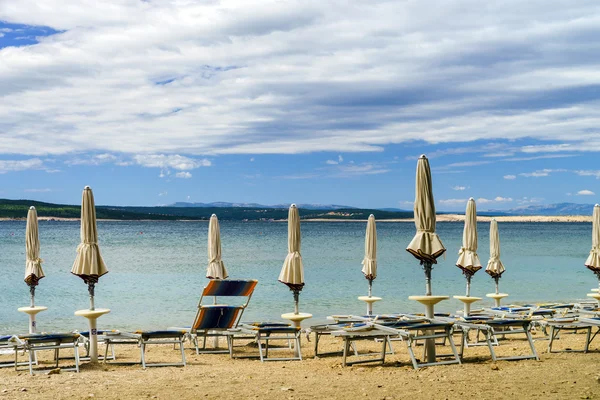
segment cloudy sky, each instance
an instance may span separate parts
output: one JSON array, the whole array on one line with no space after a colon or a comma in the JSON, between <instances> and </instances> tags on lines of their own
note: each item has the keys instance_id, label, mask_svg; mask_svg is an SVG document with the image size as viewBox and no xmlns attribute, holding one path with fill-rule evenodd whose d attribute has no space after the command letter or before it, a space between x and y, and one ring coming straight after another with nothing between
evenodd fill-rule
<instances>
[{"instance_id":1,"label":"cloudy sky","mask_svg":"<svg viewBox=\"0 0 600 400\"><path fill-rule=\"evenodd\" d=\"M25 198L72 204L79 202L83 185L92 185L98 204L145 205L166 204L176 201L224 201L272 203L333 203L357 206L412 208L416 157L427 153L433 170L434 194L440 210L464 209L468 197L476 197L480 209L506 209L523 205L561 202L596 203L600 195L600 4L596 1L519 1L483 2L476 0L350 2L346 1L152 0L0 0L0 198Z\"/></svg>"}]
</instances>

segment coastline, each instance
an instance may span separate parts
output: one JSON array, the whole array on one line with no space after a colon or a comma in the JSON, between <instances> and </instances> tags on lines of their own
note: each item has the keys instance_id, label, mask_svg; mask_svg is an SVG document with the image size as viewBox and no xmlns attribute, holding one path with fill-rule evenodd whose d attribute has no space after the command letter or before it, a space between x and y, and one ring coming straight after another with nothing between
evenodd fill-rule
<instances>
[{"instance_id":1,"label":"coastline","mask_svg":"<svg viewBox=\"0 0 600 400\"><path fill-rule=\"evenodd\" d=\"M592 223L592 216L572 215L574 216L498 216L494 217L486 216L477 216L477 222L490 222L493 218L500 222L510 222L521 223L525 222L540 223ZM140 222L167 221L190 222L208 222L208 220L192 220L183 218L181 219L165 220L145 219L140 220L118 219L96 219L99 221L108 222L119 222L117 221L129 222L133 221ZM436 216L436 222L464 222L466 216L458 214L441 214ZM302 219L301 222L359 222L363 223L367 221L366 219L342 219L320 218L314 218L312 219ZM76 222L80 220L79 218L71 218L44 216L39 216L38 221ZM404 219L378 219L377 222L393 222L397 223L402 222L414 222L414 218L408 218ZM0 222L15 221L26 221L26 218L0 218ZM282 220L274 220L270 222L288 222L283 218ZM259 222L251 220L242 222Z\"/></svg>"}]
</instances>

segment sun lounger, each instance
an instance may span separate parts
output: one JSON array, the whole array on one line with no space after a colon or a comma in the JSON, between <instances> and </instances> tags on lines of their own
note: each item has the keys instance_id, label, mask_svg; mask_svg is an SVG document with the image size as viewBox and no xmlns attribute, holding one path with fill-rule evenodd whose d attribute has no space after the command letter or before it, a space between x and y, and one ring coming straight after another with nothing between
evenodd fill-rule
<instances>
[{"instance_id":1,"label":"sun lounger","mask_svg":"<svg viewBox=\"0 0 600 400\"><path fill-rule=\"evenodd\" d=\"M493 361L504 360L511 360L534 359L539 360L530 331L532 321L527 319L491 319L486 316L469 316L471 317L449 318L444 320L448 321L453 320L462 333L461 344L460 357L463 358L465 346L467 348L467 335L470 330L474 330L484 335L484 344L486 344L490 352L491 357ZM508 335L517 335L520 334L525 334L532 353L526 355L498 357L494 349L494 345L498 345L497 335L507 336Z\"/></svg>"},{"instance_id":2,"label":"sun lounger","mask_svg":"<svg viewBox=\"0 0 600 400\"><path fill-rule=\"evenodd\" d=\"M452 337L453 333L454 325L453 321L444 321L437 319L430 319L423 318L415 320L403 320L379 323L379 322L368 323L378 328L401 337L407 344L407 348L414 368L416 369L427 366L450 364L460 364L461 361ZM442 343L433 342L438 346L444 343L449 342L452 354L442 354L436 353L436 362L419 362L415 356L414 351L414 347L420 342L428 339L442 339ZM427 360L427 346L423 346L424 349L423 360Z\"/></svg>"},{"instance_id":3,"label":"sun lounger","mask_svg":"<svg viewBox=\"0 0 600 400\"><path fill-rule=\"evenodd\" d=\"M244 323L237 327L228 329L227 334L229 352L231 358L240 358L234 355L234 340L239 339L250 339L256 342L259 350L258 357L262 362L267 361L302 360L300 336L301 332L300 328L287 323L269 322L256 322L252 323ZM270 343L274 341L284 341L288 344L287 349L292 350L294 355L288 357L269 357Z\"/></svg>"},{"instance_id":4,"label":"sun lounger","mask_svg":"<svg viewBox=\"0 0 600 400\"><path fill-rule=\"evenodd\" d=\"M396 334L396 332L391 333L380 328L363 322L356 324L347 324L330 333L332 336L342 338L344 342L342 357L342 364L344 367L350 365L366 363L379 363L383 365L385 361L386 351L389 341L389 337ZM382 343L382 347L381 351L377 353L359 354L356 350L355 342L362 340L367 340L372 341L379 338ZM362 358L358 360L348 361L349 354L352 347L354 351L354 356ZM378 356L375 358L363 358L372 355Z\"/></svg>"},{"instance_id":5,"label":"sun lounger","mask_svg":"<svg viewBox=\"0 0 600 400\"><path fill-rule=\"evenodd\" d=\"M79 372L79 359L78 346L80 335L77 333L38 333L34 334L30 334L13 336L8 340L7 347L12 347L15 355L14 367L17 371L19 366L28 365L31 376L36 372L42 372L46 370L34 370L33 366L37 364L36 353L40 351L49 350L54 350L54 358L57 364L52 368L59 368L59 353L61 349L73 349L74 355L75 366L67 368L60 368L64 370ZM18 360L19 351L23 351L28 353L28 363L20 363Z\"/></svg>"},{"instance_id":6,"label":"sun lounger","mask_svg":"<svg viewBox=\"0 0 600 400\"><path fill-rule=\"evenodd\" d=\"M600 323L596 325L585 321L585 319L581 320L573 318L560 318L546 321L547 327L551 329L549 334L550 338L548 345L548 352L580 352L587 353L589 349L589 345L600 331ZM552 348L554 341L558 338L561 331L569 331L571 332L586 331L586 337L583 350L566 349L560 350L553 350ZM597 328L596 332L592 336L592 330L593 326Z\"/></svg>"}]
</instances>

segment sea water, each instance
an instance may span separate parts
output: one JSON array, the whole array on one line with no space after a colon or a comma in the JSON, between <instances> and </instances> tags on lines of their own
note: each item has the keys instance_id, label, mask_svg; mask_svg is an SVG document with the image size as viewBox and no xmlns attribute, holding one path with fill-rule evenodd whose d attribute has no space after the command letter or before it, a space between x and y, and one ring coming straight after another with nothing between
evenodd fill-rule
<instances>
[{"instance_id":1,"label":"sea water","mask_svg":"<svg viewBox=\"0 0 600 400\"><path fill-rule=\"evenodd\" d=\"M98 221L100 249L110 272L96 284L96 308L108 308L112 311L99 320L99 327L122 329L152 329L191 325L202 289L206 284L208 222ZM511 295L504 302L527 303L585 299L591 288L598 285L595 275L583 265L591 247L591 223L499 223L502 260L507 269L500 281L500 291ZM362 314L367 306L356 298L368 293L368 282L361 273L366 222L302 222L302 253L305 270L305 286L300 296L300 311L314 314L313 322L323 321L327 315L346 313ZM259 282L243 320L279 320L282 313L292 312L294 308L292 292L277 279L287 252L287 224L283 222L239 222L221 221L222 255L231 279L257 279ZM79 241L79 222L40 221L41 256L46 277L41 280L36 290L36 305L49 307L47 311L37 314L38 331L86 329L86 320L73 314L77 310L90 307L87 287L81 279L70 273ZM384 298L373 306L376 313L423 311L423 306L407 299L409 295L425 295L425 277L419 262L405 250L416 230L413 223L378 222L377 226L378 242L378 277L373 283L373 295ZM23 279L25 263L25 221L5 221L0 223L0 334L27 331L27 316L16 309L29 304L29 290ZM465 295L465 278L455 265L462 238L463 223L444 222L437 225L437 230L447 250L447 256L439 258L432 272L433 295ZM494 292L494 281L482 269L473 277L471 295L484 298L473 306L493 304L484 294ZM484 267L489 257L489 223L479 223L479 256ZM437 305L435 310L451 312L462 308L462 303L452 298Z\"/></svg>"}]
</instances>

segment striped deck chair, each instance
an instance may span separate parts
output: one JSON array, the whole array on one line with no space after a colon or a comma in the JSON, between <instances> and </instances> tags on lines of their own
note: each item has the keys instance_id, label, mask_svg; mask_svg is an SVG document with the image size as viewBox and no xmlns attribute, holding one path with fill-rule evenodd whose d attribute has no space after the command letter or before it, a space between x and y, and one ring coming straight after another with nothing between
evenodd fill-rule
<instances>
[{"instance_id":1,"label":"striped deck chair","mask_svg":"<svg viewBox=\"0 0 600 400\"><path fill-rule=\"evenodd\" d=\"M217 346L207 349L206 344L209 337L215 337L215 346L219 337L226 337L228 329L237 328L244 311L248 304L258 282L257 280L211 280L205 288L199 301L197 313L192 326L190 332L197 354L204 353L229 353L230 349L219 350ZM216 304L219 297L246 297L245 301L240 305L232 305ZM210 298L214 304L204 304L205 298ZM199 345L201 339L203 343L201 348Z\"/></svg>"}]
</instances>

